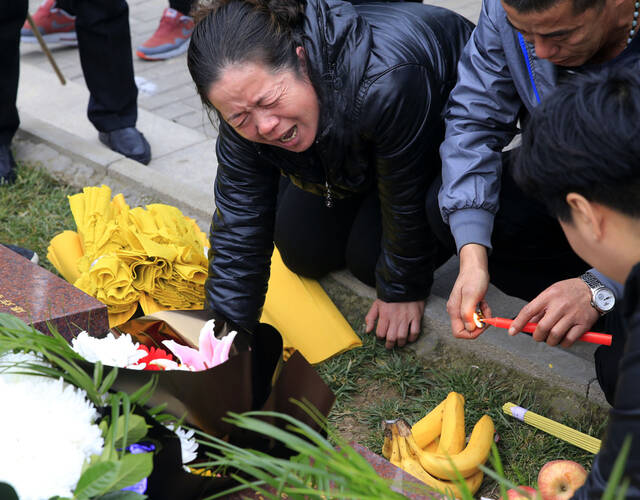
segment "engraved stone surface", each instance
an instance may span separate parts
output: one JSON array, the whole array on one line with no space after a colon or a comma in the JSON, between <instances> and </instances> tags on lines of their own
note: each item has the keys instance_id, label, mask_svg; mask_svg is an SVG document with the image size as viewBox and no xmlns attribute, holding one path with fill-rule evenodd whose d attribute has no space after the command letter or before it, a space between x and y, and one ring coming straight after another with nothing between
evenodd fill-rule
<instances>
[{"instance_id":1,"label":"engraved stone surface","mask_svg":"<svg viewBox=\"0 0 640 500\"><path fill-rule=\"evenodd\" d=\"M86 330L91 336L102 337L108 332L108 319L106 306L67 282L5 247L0 244L0 312L8 313L18 317L43 333L49 332L46 322L50 321L68 341L81 331Z\"/></svg>"},{"instance_id":2,"label":"engraved stone surface","mask_svg":"<svg viewBox=\"0 0 640 500\"><path fill-rule=\"evenodd\" d=\"M400 493L410 500L438 500L446 498L435 492L430 491L430 489L420 481L389 462L384 458L374 453L367 448L357 443L351 442L350 446L367 460L381 477L390 481L392 485L392 489ZM239 500L243 499L266 500L265 496L259 493L248 490L244 490L237 493L223 497L227 500ZM265 488L270 493L276 493L272 488ZM287 499L286 495L280 498Z\"/></svg>"}]
</instances>

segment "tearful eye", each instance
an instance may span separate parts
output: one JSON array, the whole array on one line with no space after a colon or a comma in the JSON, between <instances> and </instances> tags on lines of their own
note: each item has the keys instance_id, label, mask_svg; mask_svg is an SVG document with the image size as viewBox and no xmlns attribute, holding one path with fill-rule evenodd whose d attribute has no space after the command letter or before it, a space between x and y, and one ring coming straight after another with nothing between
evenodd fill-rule
<instances>
[{"instance_id":1,"label":"tearful eye","mask_svg":"<svg viewBox=\"0 0 640 500\"><path fill-rule=\"evenodd\" d=\"M247 121L247 116L245 115L239 120L237 120L231 124L235 128L240 128L245 125L245 124Z\"/></svg>"}]
</instances>

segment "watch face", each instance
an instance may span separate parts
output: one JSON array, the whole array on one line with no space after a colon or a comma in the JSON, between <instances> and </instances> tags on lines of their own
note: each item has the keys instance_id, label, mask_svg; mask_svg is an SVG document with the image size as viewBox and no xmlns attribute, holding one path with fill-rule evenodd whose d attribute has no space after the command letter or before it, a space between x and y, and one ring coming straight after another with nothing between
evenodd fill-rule
<instances>
[{"instance_id":1,"label":"watch face","mask_svg":"<svg viewBox=\"0 0 640 500\"><path fill-rule=\"evenodd\" d=\"M607 289L600 289L595 293L594 298L594 302L598 309L602 311L606 312L612 309L615 303L615 298L611 290Z\"/></svg>"}]
</instances>

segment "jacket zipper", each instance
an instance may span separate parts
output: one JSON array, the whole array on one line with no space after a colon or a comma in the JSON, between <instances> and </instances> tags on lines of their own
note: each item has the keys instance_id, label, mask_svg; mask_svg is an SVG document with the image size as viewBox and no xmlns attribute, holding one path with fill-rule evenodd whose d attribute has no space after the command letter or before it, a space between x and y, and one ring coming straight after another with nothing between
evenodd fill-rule
<instances>
[{"instance_id":1,"label":"jacket zipper","mask_svg":"<svg viewBox=\"0 0 640 500\"><path fill-rule=\"evenodd\" d=\"M333 204L333 199L331 189L331 187L328 181L328 177L326 177L325 182L325 206L328 208L332 208Z\"/></svg>"},{"instance_id":2,"label":"jacket zipper","mask_svg":"<svg viewBox=\"0 0 640 500\"><path fill-rule=\"evenodd\" d=\"M331 186L329 182L329 178L328 169L326 165L322 156L323 151L319 151L319 157L325 176L325 188L324 197L325 205L328 209L333 207L333 195L331 190ZM316 147L319 147L320 141L316 139L315 143Z\"/></svg>"}]
</instances>

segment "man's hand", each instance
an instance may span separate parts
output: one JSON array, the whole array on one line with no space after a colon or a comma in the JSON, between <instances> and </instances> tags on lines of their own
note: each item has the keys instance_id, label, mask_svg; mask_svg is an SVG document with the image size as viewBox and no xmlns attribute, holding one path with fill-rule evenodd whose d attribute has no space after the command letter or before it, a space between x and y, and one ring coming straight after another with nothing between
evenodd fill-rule
<instances>
[{"instance_id":1,"label":"man's hand","mask_svg":"<svg viewBox=\"0 0 640 500\"><path fill-rule=\"evenodd\" d=\"M537 322L538 325L532 336L538 342L545 342L552 346L559 344L565 347L571 346L579 337L590 329L599 317L599 313L591 306L591 292L587 285L579 278L575 278L555 283L541 293L521 310L509 330L509 335L515 335L522 329L527 322Z\"/></svg>"},{"instance_id":2,"label":"man's hand","mask_svg":"<svg viewBox=\"0 0 640 500\"><path fill-rule=\"evenodd\" d=\"M447 303L447 311L450 317L453 335L458 338L472 339L477 337L483 332L485 328L478 328L473 321L473 315L479 303L485 317L491 317L491 311L484 299L489 283L488 260L487 251L484 246L476 244L466 244L460 251L460 267L458 276Z\"/></svg>"},{"instance_id":3,"label":"man's hand","mask_svg":"<svg viewBox=\"0 0 640 500\"><path fill-rule=\"evenodd\" d=\"M404 346L407 341L414 342L418 338L421 328L421 323L424 311L425 303L424 301L390 303L377 299L373 303L368 313L365 318L366 328L366 332L369 333L373 330L377 318L376 336L381 339L386 339L385 346L388 349L393 348L397 342L398 348Z\"/></svg>"}]
</instances>

